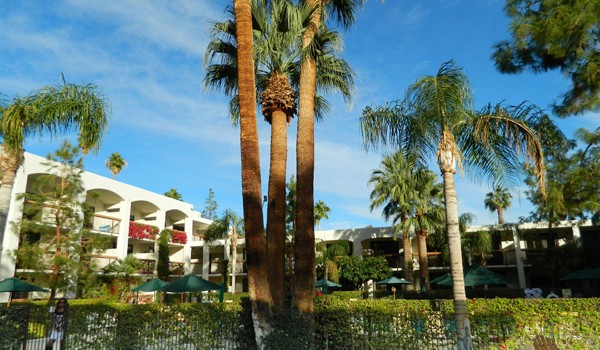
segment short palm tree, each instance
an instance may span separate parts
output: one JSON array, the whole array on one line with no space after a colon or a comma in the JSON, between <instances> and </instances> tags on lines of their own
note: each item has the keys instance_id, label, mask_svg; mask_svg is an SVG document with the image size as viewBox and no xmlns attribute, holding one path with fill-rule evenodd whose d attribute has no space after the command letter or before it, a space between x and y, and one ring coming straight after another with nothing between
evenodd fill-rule
<instances>
[{"instance_id":1,"label":"short palm tree","mask_svg":"<svg viewBox=\"0 0 600 350\"><path fill-rule=\"evenodd\" d=\"M454 177L457 168L462 170L463 166L477 175L487 175L500 181L516 180L521 171L521 156L532 162L539 186L543 189L545 177L542 148L530 123L538 116L535 109L521 105L516 107L488 106L480 112L474 111L468 78L452 60L442 65L435 76L424 76L409 87L403 100L390 105L364 109L361 119L361 128L364 145L367 149L390 145L397 147L406 154L412 154L420 160L435 155L443 180L446 223L453 288L455 316L460 349L466 348L467 337L465 327L468 317L466 304L457 200Z\"/></svg>"},{"instance_id":2,"label":"short palm tree","mask_svg":"<svg viewBox=\"0 0 600 350\"><path fill-rule=\"evenodd\" d=\"M408 217L402 224L405 228L414 228L418 242L419 266L421 277L425 287L430 290L427 241L429 234L441 232L445 223L443 201L443 188L441 184L437 182L437 176L431 171L425 169L421 169L415 178L413 191L414 195L410 204L411 213Z\"/></svg>"},{"instance_id":3,"label":"short palm tree","mask_svg":"<svg viewBox=\"0 0 600 350\"><path fill-rule=\"evenodd\" d=\"M128 164L122 156L117 152L115 152L110 155L110 157L106 160L105 164L108 169L112 174L112 178L114 179L123 169L127 167Z\"/></svg>"},{"instance_id":4,"label":"short palm tree","mask_svg":"<svg viewBox=\"0 0 600 350\"><path fill-rule=\"evenodd\" d=\"M340 240L327 245L324 241L316 245L317 255L317 263L323 266L324 274L324 278L332 281L338 283L339 281L338 265L336 261L338 257L348 256L349 252L349 248L348 241Z\"/></svg>"},{"instance_id":5,"label":"short palm tree","mask_svg":"<svg viewBox=\"0 0 600 350\"><path fill-rule=\"evenodd\" d=\"M484 204L486 208L492 212L497 211L498 219L498 224L503 226L504 222L503 210L511 205L511 200L512 196L507 189L501 186L496 186L493 192L488 192L484 200Z\"/></svg>"},{"instance_id":6,"label":"short palm tree","mask_svg":"<svg viewBox=\"0 0 600 350\"><path fill-rule=\"evenodd\" d=\"M10 207L12 191L17 170L22 164L24 157L24 143L27 136L36 134L54 136L76 128L79 133L78 142L84 156L90 151L98 149L109 121L109 106L96 85L77 85L64 82L62 85L48 86L36 91L25 97L13 99L9 105L0 109L0 133L2 137L2 154L0 160L0 168L2 172L2 181L0 187L0 252L2 252L2 244L7 221L7 215Z\"/></svg>"},{"instance_id":7,"label":"short palm tree","mask_svg":"<svg viewBox=\"0 0 600 350\"><path fill-rule=\"evenodd\" d=\"M317 225L317 229L320 230L320 221L323 219L327 220L329 217L328 215L331 210L327 205L326 203L320 200L315 203L314 207L314 211L315 223Z\"/></svg>"}]
</instances>

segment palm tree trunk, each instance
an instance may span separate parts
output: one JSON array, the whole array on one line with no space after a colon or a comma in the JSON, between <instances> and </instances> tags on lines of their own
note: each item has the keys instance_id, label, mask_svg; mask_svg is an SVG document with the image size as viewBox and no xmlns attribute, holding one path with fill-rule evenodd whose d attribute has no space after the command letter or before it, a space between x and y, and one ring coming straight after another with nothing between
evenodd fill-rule
<instances>
[{"instance_id":1,"label":"palm tree trunk","mask_svg":"<svg viewBox=\"0 0 600 350\"><path fill-rule=\"evenodd\" d=\"M412 246L408 230L403 233L403 238L404 260L404 266L405 278L407 281L414 282L413 265ZM410 291L414 289L414 284L409 284L411 285L407 285L406 290Z\"/></svg>"},{"instance_id":2,"label":"palm tree trunk","mask_svg":"<svg viewBox=\"0 0 600 350\"><path fill-rule=\"evenodd\" d=\"M428 255L426 242L427 236L427 232L421 229L417 236L418 238L418 242L419 266L422 279L425 286L430 291L428 264Z\"/></svg>"},{"instance_id":3,"label":"palm tree trunk","mask_svg":"<svg viewBox=\"0 0 600 350\"><path fill-rule=\"evenodd\" d=\"M286 237L285 228L285 217L286 203L285 199L286 179L287 145L287 115L281 110L274 110L271 115L271 143L268 197L267 226L267 255L269 266L269 283L275 311L282 312L284 305L286 291L285 286L285 241Z\"/></svg>"},{"instance_id":4,"label":"palm tree trunk","mask_svg":"<svg viewBox=\"0 0 600 350\"><path fill-rule=\"evenodd\" d=\"M263 220L260 163L256 111L256 101L254 63L252 52L252 25L251 0L234 0L234 10L236 21L236 32L238 56L238 77L240 116L240 134L242 186L243 203L246 237L249 295L251 300L254 329L258 349L264 348L263 338L271 332L270 320L272 300L268 283L266 251Z\"/></svg>"},{"instance_id":5,"label":"palm tree trunk","mask_svg":"<svg viewBox=\"0 0 600 350\"><path fill-rule=\"evenodd\" d=\"M8 213L10 208L12 197L12 192L17 171L22 162L23 157L22 154L15 157L4 151L0 157L0 168L2 171L2 181L0 187L0 263L2 258L4 249L3 245L5 234L8 218Z\"/></svg>"},{"instance_id":6,"label":"palm tree trunk","mask_svg":"<svg viewBox=\"0 0 600 350\"><path fill-rule=\"evenodd\" d=\"M498 223L499 225L503 225L504 224L503 209L502 207L498 207L497 210L498 219Z\"/></svg>"},{"instance_id":7,"label":"palm tree trunk","mask_svg":"<svg viewBox=\"0 0 600 350\"><path fill-rule=\"evenodd\" d=\"M454 169L450 166L440 165L443 177L446 217L447 233L449 249L451 274L453 282L452 286L453 292L455 318L458 341L458 350L464 350L469 349L468 342L470 338L470 334L466 334L465 323L468 322L468 314L463 270L461 245L458 215L457 198L454 180Z\"/></svg>"},{"instance_id":8,"label":"palm tree trunk","mask_svg":"<svg viewBox=\"0 0 600 350\"><path fill-rule=\"evenodd\" d=\"M316 60L310 56L302 60L301 66L297 142L297 186L295 251L294 249L295 265L293 296L293 305L303 314L312 315L314 308L313 300L314 296L315 269L314 226L314 99L316 91ZM309 29L303 33L303 48L307 47L313 39L320 22L322 0L310 0L306 2L307 6L316 9L311 16Z\"/></svg>"}]
</instances>

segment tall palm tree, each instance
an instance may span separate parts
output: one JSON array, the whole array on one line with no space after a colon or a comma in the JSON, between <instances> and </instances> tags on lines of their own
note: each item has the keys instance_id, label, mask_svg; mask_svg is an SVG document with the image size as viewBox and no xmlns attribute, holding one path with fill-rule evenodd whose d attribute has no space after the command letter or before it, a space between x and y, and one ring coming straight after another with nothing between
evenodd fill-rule
<instances>
[{"instance_id":1,"label":"tall palm tree","mask_svg":"<svg viewBox=\"0 0 600 350\"><path fill-rule=\"evenodd\" d=\"M109 120L109 105L95 84L79 85L63 82L63 85L48 86L40 89L23 98L16 97L7 107L0 109L0 133L2 137L2 153L0 157L0 168L2 172L2 181L0 187L0 260L2 256L4 236L16 172L22 164L24 157L24 143L27 136L36 134L54 136L70 130L76 127L79 133L78 142L84 156L90 151L98 149Z\"/></svg>"},{"instance_id":2,"label":"tall palm tree","mask_svg":"<svg viewBox=\"0 0 600 350\"><path fill-rule=\"evenodd\" d=\"M297 134L297 187L298 199L296 205L296 224L297 228L295 242L295 275L293 289L293 305L301 312L308 315L313 314L313 304L315 272L315 251L313 207L314 203L314 142L315 98L317 91L318 70L323 66L318 64L317 56L319 49L314 43L314 39L317 35L327 14L331 13L336 15L337 22L348 28L354 21L354 15L361 0L301 0L308 8L313 10L310 19L309 24L302 37L302 48L305 53L301 63L300 74L299 104Z\"/></svg>"},{"instance_id":3,"label":"tall palm tree","mask_svg":"<svg viewBox=\"0 0 600 350\"><path fill-rule=\"evenodd\" d=\"M236 51L237 82L239 102L239 110L242 186L244 217L246 232L246 243L248 267L248 285L254 323L255 338L259 349L264 348L263 337L270 333L270 307L272 300L268 284L266 251L264 233L259 149L256 116L256 94L253 49L251 0L234 0Z\"/></svg>"},{"instance_id":4,"label":"tall palm tree","mask_svg":"<svg viewBox=\"0 0 600 350\"><path fill-rule=\"evenodd\" d=\"M311 12L304 7L294 8L289 1L269 1L268 6L260 6L259 2L254 3L252 12L254 28L257 88L265 120L271 124L271 160L270 165L267 225L267 246L271 288L276 307L285 300L285 272L283 263L285 255L285 181L287 149L287 138L286 123L290 121L296 109L295 89L298 85L301 52L299 44L299 39L307 19ZM235 70L231 67L237 65L236 38L231 32L235 25L235 20L214 24L213 29L214 40L210 43L205 56L205 63L209 63L205 80L205 85L221 88L232 97L230 104L230 113L235 121L237 111L235 107L237 87ZM353 74L346 62L335 56L333 48L341 42L337 33L322 29L316 37L315 42L319 49L318 59L326 62L320 70L321 75L317 82L318 87L327 91L337 90L348 98L353 82L352 78ZM326 111L326 101L317 95L315 104L319 107L319 115Z\"/></svg>"},{"instance_id":5,"label":"tall palm tree","mask_svg":"<svg viewBox=\"0 0 600 350\"><path fill-rule=\"evenodd\" d=\"M410 235L410 227L401 224L407 221L412 210L410 206L413 201L415 189L414 183L416 173L412 170L416 168L414 162L407 160L401 152L397 152L392 155L385 156L382 160L379 168L372 171L368 184L373 187L370 197L371 204L370 208L372 212L375 208L383 206L383 215L386 220L394 218L396 232L402 234L404 257L404 266L405 278L409 281L413 281L413 260L412 247Z\"/></svg>"},{"instance_id":6,"label":"tall palm tree","mask_svg":"<svg viewBox=\"0 0 600 350\"><path fill-rule=\"evenodd\" d=\"M361 128L365 149L393 145L401 149L404 153L416 155L420 160L435 155L443 178L446 223L453 288L455 316L460 349L466 348L468 340L465 328L468 318L464 282L456 190L454 180L455 169L463 170L463 165L477 174L507 181L515 181L521 169L521 155L531 162L540 187L544 187L545 173L542 148L534 131L529 125L538 115L532 107L519 106L515 107L488 106L478 113L474 111L468 78L452 60L442 65L435 76L424 76L409 87L403 100L390 105L364 109L361 119Z\"/></svg>"},{"instance_id":7,"label":"tall palm tree","mask_svg":"<svg viewBox=\"0 0 600 350\"><path fill-rule=\"evenodd\" d=\"M123 169L127 167L128 164L122 156L117 152L113 152L106 161L105 164L106 166L112 174L112 178L114 179Z\"/></svg>"},{"instance_id":8,"label":"tall palm tree","mask_svg":"<svg viewBox=\"0 0 600 350\"><path fill-rule=\"evenodd\" d=\"M329 219L328 215L331 210L327 205L326 203L321 200L320 200L314 204L314 214L315 222L317 226L317 229L320 230L320 221L323 219Z\"/></svg>"},{"instance_id":9,"label":"tall palm tree","mask_svg":"<svg viewBox=\"0 0 600 350\"><path fill-rule=\"evenodd\" d=\"M485 208L492 212L497 211L498 219L498 224L503 225L504 223L503 210L511 205L511 200L512 196L507 189L501 186L496 186L493 192L488 192L484 201Z\"/></svg>"}]
</instances>

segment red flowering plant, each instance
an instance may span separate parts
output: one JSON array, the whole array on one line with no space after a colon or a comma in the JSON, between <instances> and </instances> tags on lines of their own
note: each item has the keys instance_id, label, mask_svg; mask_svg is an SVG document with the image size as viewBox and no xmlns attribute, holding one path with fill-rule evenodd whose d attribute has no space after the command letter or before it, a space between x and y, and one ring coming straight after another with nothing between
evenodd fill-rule
<instances>
[{"instance_id":1,"label":"red flowering plant","mask_svg":"<svg viewBox=\"0 0 600 350\"><path fill-rule=\"evenodd\" d=\"M159 231L158 227L150 225L133 222L130 222L129 229L129 237L135 239L145 239L154 240Z\"/></svg>"},{"instance_id":2,"label":"red flowering plant","mask_svg":"<svg viewBox=\"0 0 600 350\"><path fill-rule=\"evenodd\" d=\"M171 241L172 243L181 244L186 244L187 242L187 236L186 232L181 231L171 230L172 234L171 235Z\"/></svg>"}]
</instances>

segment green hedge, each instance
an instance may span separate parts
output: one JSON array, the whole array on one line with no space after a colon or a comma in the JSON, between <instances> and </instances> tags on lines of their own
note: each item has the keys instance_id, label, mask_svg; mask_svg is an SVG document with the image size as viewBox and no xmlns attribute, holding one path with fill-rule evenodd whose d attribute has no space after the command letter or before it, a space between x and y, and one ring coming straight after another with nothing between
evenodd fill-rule
<instances>
[{"instance_id":1,"label":"green hedge","mask_svg":"<svg viewBox=\"0 0 600 350\"><path fill-rule=\"evenodd\" d=\"M66 345L68 349L178 349L192 346L196 349L252 349L254 336L248 299L226 303L199 303L164 305L158 304L133 305L112 303L99 300L71 300L70 304ZM452 300L360 299L360 293L342 292L315 298L315 325L290 313L279 318L278 329L267 342L274 349L290 344L288 348L315 349L428 349L451 348L456 347ZM468 303L474 349L523 348L532 344L534 338L543 337L561 349L600 349L600 299L470 299ZM9 309L0 305L0 349L19 349L25 341L44 337L49 326L50 315L47 302L14 303ZM309 339L307 330L314 327L316 339Z\"/></svg>"}]
</instances>

